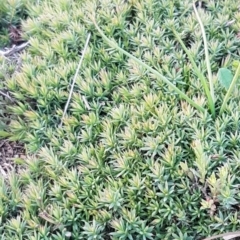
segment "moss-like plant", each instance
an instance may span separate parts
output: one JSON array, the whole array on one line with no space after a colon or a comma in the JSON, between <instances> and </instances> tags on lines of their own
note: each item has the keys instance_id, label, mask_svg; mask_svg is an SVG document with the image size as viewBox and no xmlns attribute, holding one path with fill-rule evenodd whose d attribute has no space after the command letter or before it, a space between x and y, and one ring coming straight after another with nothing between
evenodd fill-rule
<instances>
[{"instance_id":1,"label":"moss-like plant","mask_svg":"<svg viewBox=\"0 0 240 240\"><path fill-rule=\"evenodd\" d=\"M201 70L197 66L190 51L189 51L179 35L173 26L170 28L181 45L186 53L193 67L195 74L197 75L201 82L205 91L207 97L209 108L214 118L216 113L215 106L215 96L214 85L212 75L211 65L209 57L208 49L208 45L205 30L203 24L196 8L195 4L194 2L193 7L200 25L203 38L205 55L207 69L208 73L208 77L209 81L208 82ZM124 50L106 36L97 24L93 18L93 20L97 29L101 35L107 42L110 46L115 48L124 54L132 59L155 75L160 79L167 84L184 99L194 107L200 111L205 111L205 109L200 105L188 97L187 95L160 73L152 68L150 65L148 65L128 52ZM228 101L233 90L239 77L240 73L240 61L235 74L233 78L230 74L227 74L229 70L225 69L220 69L220 78L222 75L222 82L221 80L222 85L226 85L227 82L229 82L229 87L227 92L224 98L222 105L220 109L220 114L225 110L227 102ZM210 90L208 89L210 85Z\"/></svg>"},{"instance_id":2,"label":"moss-like plant","mask_svg":"<svg viewBox=\"0 0 240 240\"><path fill-rule=\"evenodd\" d=\"M174 28L203 75L207 76L208 70L201 30L190 0L167 1L163 0L130 1L114 0L94 1L41 0L28 5L29 18L22 25L24 38L29 39L30 45L21 55L21 71L5 80L8 89L17 102L9 107L15 118L11 123L10 139L23 141L31 157L14 161L21 166L19 174L13 174L7 179L0 180L0 234L7 239L168 239L199 240L211 235L234 231L239 228L238 204L240 200L238 188L240 182L238 177L240 150L239 144L240 98L239 84L237 82L223 112L219 114L226 91L230 86L226 81L223 87L217 78L224 78L225 70L236 71L240 45L237 35L239 22L231 20L238 19L238 1L199 1L197 5L205 30L214 86L214 106L216 110L215 119L211 112L205 90L188 56L173 32L173 18ZM116 49L115 45L120 47L158 72L168 80L163 81L145 67ZM92 14L103 33L116 43L113 48L102 38L91 19ZM89 32L91 36L79 73L76 72ZM197 109L184 99L174 90L173 86L180 90L202 110ZM75 83L67 112L63 115L75 74ZM208 85L211 98L211 89Z\"/></svg>"},{"instance_id":3,"label":"moss-like plant","mask_svg":"<svg viewBox=\"0 0 240 240\"><path fill-rule=\"evenodd\" d=\"M9 44L11 39L10 34L11 36L10 31L11 26L14 27L20 27L21 23L21 20L25 19L27 16L27 5L28 5L34 2L35 1L27 0L12 0L10 1L0 0L0 49L5 47Z\"/></svg>"}]
</instances>

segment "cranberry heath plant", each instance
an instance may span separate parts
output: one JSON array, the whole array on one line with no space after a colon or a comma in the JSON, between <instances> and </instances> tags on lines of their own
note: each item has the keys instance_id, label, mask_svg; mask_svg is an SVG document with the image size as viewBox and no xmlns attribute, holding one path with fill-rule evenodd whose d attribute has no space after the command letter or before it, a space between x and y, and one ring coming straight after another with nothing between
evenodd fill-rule
<instances>
[{"instance_id":1,"label":"cranberry heath plant","mask_svg":"<svg viewBox=\"0 0 240 240\"><path fill-rule=\"evenodd\" d=\"M212 74L211 65L208 52L208 47L206 35L203 24L200 17L194 2L193 7L196 14L197 19L200 25L203 38L204 45L205 57L207 68L208 75L208 80L202 72L198 67L195 62L192 55L186 46L177 32L174 27L174 23L170 24L170 27L174 34L177 39L186 53L189 59L196 74L200 80L203 86L208 102L208 106L213 117L215 118L216 114L215 100L214 85ZM115 48L127 56L132 59L145 68L150 72L154 74L161 80L168 85L177 93L191 105L203 113L205 110L202 106L198 104L187 96L187 95L171 82L163 75L142 61L120 47L113 41L108 38L103 32L97 24L95 20L94 23L96 27L100 34L103 38L111 47ZM226 105L236 84L240 74L240 61L234 76L234 78L231 73L228 69L224 68L220 68L218 73L218 77L220 82L227 90L227 92L224 98L220 109L219 114L222 114L226 107Z\"/></svg>"},{"instance_id":2,"label":"cranberry heath plant","mask_svg":"<svg viewBox=\"0 0 240 240\"><path fill-rule=\"evenodd\" d=\"M240 227L238 203L240 199L239 188L240 130L240 90L237 86L224 111L214 119L207 111L204 88L189 59L173 32L172 19L176 19L174 26L198 67L204 74L207 69L202 40L202 32L192 8L192 0L147 0L143 1L107 0L98 1L40 0L28 5L29 18L22 23L23 35L31 44L21 55L22 66L18 74L6 79L6 85L17 102L8 108L15 117L10 126L11 139L24 142L30 157L15 160L20 167L18 174L14 174L7 179L0 179L0 235L8 239L48 239L52 240L69 239L151 239L200 240L207 236L234 231ZM220 0L216 1L202 1L202 18L208 38L209 56L213 73L218 72L219 66L229 68L238 58L240 43L236 37L238 21L225 28L227 21L239 18L237 0ZM178 93L144 67L104 41L87 15L93 5L99 3L96 20L104 33L111 39L116 39L119 46L159 72L176 87L203 109L199 111L185 100L180 101ZM77 77L69 107L62 118L74 76L89 32L91 37L80 71ZM216 113L218 113L224 92L218 81L214 82ZM207 81L210 95L212 89Z\"/></svg>"}]
</instances>

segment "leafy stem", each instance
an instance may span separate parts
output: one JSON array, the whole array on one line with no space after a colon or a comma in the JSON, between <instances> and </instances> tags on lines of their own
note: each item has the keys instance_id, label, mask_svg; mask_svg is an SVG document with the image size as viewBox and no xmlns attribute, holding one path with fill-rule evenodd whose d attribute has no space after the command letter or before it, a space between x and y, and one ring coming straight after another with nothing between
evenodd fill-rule
<instances>
[{"instance_id":1,"label":"leafy stem","mask_svg":"<svg viewBox=\"0 0 240 240\"><path fill-rule=\"evenodd\" d=\"M198 21L200 26L203 38L204 45L205 57L206 63L208 74L210 90L211 96L214 104L215 100L214 90L213 81L212 72L211 67L209 55L208 50L207 40L205 30L203 24L196 8L195 4L193 4L193 7Z\"/></svg>"},{"instance_id":2,"label":"leafy stem","mask_svg":"<svg viewBox=\"0 0 240 240\"><path fill-rule=\"evenodd\" d=\"M210 60L208 50L206 34L204 28L203 24L196 8L193 3L193 7L198 21L199 22L203 38L205 55L205 59L207 68L209 84L206 78L199 68L194 60L192 55L177 32L173 26L172 29L173 33L187 55L197 76L200 80L205 92L207 99L209 108L214 119L216 114L215 105L215 97L213 80ZM201 106L188 97L188 96L172 83L164 76L160 73L142 61L142 60L135 57L131 54L120 47L113 41L108 38L99 27L94 19L92 19L98 31L104 40L112 47L118 50L125 55L132 59L145 68L154 74L165 83L167 84L177 93L190 104L198 110L205 113L205 109ZM226 104L229 99L230 95L232 92L237 80L240 73L240 65L239 63L237 70L229 88L224 98L223 104L220 109L220 115L226 107Z\"/></svg>"},{"instance_id":3,"label":"leafy stem","mask_svg":"<svg viewBox=\"0 0 240 240\"><path fill-rule=\"evenodd\" d=\"M118 50L141 65L154 74L165 83L169 85L172 89L174 89L176 93L177 93L190 104L197 109L202 112L205 112L205 109L199 105L197 104L191 99L183 92L173 84L165 77L157 71L148 65L143 62L139 59L135 57L131 54L120 47L106 36L97 24L98 23L94 22L95 26L105 41L112 47Z\"/></svg>"},{"instance_id":4,"label":"leafy stem","mask_svg":"<svg viewBox=\"0 0 240 240\"><path fill-rule=\"evenodd\" d=\"M227 101L229 100L230 95L232 92L237 81L240 74L240 64L239 62L238 67L236 71L230 86L224 98L222 105L220 109L220 114L225 110Z\"/></svg>"},{"instance_id":5,"label":"leafy stem","mask_svg":"<svg viewBox=\"0 0 240 240\"><path fill-rule=\"evenodd\" d=\"M205 92L206 93L209 107L213 116L215 116L215 108L213 100L211 95L209 89L206 78L203 75L197 66L190 52L187 48L182 40L179 35L174 28L172 30L174 34L177 39L188 56L189 59L195 71L195 72L199 78L204 88Z\"/></svg>"}]
</instances>

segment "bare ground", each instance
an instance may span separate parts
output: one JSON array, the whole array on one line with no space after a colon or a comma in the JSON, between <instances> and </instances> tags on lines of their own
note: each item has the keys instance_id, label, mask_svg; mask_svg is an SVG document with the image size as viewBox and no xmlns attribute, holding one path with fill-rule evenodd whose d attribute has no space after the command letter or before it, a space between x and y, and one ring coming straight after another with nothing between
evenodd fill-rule
<instances>
[{"instance_id":1,"label":"bare ground","mask_svg":"<svg viewBox=\"0 0 240 240\"><path fill-rule=\"evenodd\" d=\"M4 139L0 140L0 175L3 175L1 176L6 177L8 173L13 171L18 173L19 167L15 164L14 159L19 158L25 158L25 150L23 144L16 142L12 142L7 140L7 139Z\"/></svg>"},{"instance_id":2,"label":"bare ground","mask_svg":"<svg viewBox=\"0 0 240 240\"><path fill-rule=\"evenodd\" d=\"M18 142L9 141L6 137L6 139L0 139L0 176L7 177L8 173L13 171L18 173L20 167L15 163L14 159L18 158L25 159L25 152L24 145ZM14 73L10 74L6 73L7 77L12 74L16 74L20 70L21 66L21 61L19 53L28 45L28 42L22 42L20 34L22 33L16 28L12 28L9 35L12 43L9 47L0 50L0 55L6 58L10 65L14 65ZM1 109L3 112L1 116L3 115L6 126L4 131L8 131L8 125L11 121L5 121L5 119L12 119L12 116L7 111L6 105L10 104L13 104L14 100L9 94L9 92L4 89L0 89L0 95L2 96L0 99L2 102L0 105Z\"/></svg>"}]
</instances>

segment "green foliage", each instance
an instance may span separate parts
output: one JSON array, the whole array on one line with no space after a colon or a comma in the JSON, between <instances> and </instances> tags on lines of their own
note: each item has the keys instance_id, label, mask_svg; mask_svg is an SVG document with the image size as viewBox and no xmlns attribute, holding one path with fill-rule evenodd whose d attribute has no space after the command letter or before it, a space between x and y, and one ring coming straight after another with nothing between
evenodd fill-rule
<instances>
[{"instance_id":1,"label":"green foliage","mask_svg":"<svg viewBox=\"0 0 240 240\"><path fill-rule=\"evenodd\" d=\"M9 44L10 40L9 35L9 26L11 25L16 26L20 26L21 20L25 19L27 16L27 5L31 4L35 2L34 0L0 0L0 48L5 47Z\"/></svg>"},{"instance_id":2,"label":"green foliage","mask_svg":"<svg viewBox=\"0 0 240 240\"><path fill-rule=\"evenodd\" d=\"M201 19L196 8L195 3L193 3L193 8L196 14L196 16L200 25L201 30L203 37L205 56L208 75L209 80L208 83L204 75L201 71L197 66L194 60L191 52L187 49L186 45L182 40L180 36L175 29L174 22L169 22L168 26L173 32L176 38L186 53L193 67L195 73L201 81L204 88L206 94L209 107L213 117L215 118L215 93L211 67L208 50L208 44L204 27ZM190 98L182 91L178 87L173 84L166 78L162 74L155 70L147 64L146 64L138 58L135 57L120 47L108 38L99 27L96 22L92 15L92 19L98 31L105 41L111 46L135 61L155 75L165 83L167 84L177 93L190 104L197 109L203 112L206 110L196 103ZM220 114L225 110L225 106L231 93L233 88L235 85L240 74L240 64L239 64L234 77L234 82L233 77L228 69L222 68L219 69L219 76L220 82L224 87L228 89L228 91L225 97L222 105L220 110ZM232 85L232 88L229 86Z\"/></svg>"},{"instance_id":3,"label":"green foliage","mask_svg":"<svg viewBox=\"0 0 240 240\"><path fill-rule=\"evenodd\" d=\"M9 126L8 126L12 119L17 118L13 116L12 117L9 111L9 106L13 105L14 104L14 100L9 92L6 88L6 79L9 79L16 69L16 64L11 60L2 56L0 56L0 139L5 138L11 135L10 131L8 131Z\"/></svg>"},{"instance_id":4,"label":"green foliage","mask_svg":"<svg viewBox=\"0 0 240 240\"><path fill-rule=\"evenodd\" d=\"M0 0L0 51L5 51L4 48L8 46L10 42L10 35L9 26L20 26L21 21L27 17L27 10L26 6L34 1L27 0ZM9 95L8 91L6 91L5 80L10 78L18 67L19 63L16 55L11 57L5 57L0 54L0 92L1 90L0 97L0 138L4 138L10 135L8 131L8 125L11 120L11 116L9 116L9 111L8 106L13 104L13 99Z\"/></svg>"},{"instance_id":5,"label":"green foliage","mask_svg":"<svg viewBox=\"0 0 240 240\"><path fill-rule=\"evenodd\" d=\"M156 70L170 82L184 92L198 105L205 109L207 100L201 83L197 75L190 70L194 68L169 27L173 18L177 32L190 52L194 61L204 74L208 71L203 56L202 36L197 19L191 8L192 1L156 1L152 0L138 1L104 0L96 9L97 1L44 0L28 5L29 18L23 24L24 37L30 40L30 46L21 56L22 68L19 73L7 78L7 86L17 101L9 107L15 118L11 123L11 139L24 142L31 157L15 160L21 167L19 174L0 181L0 234L6 239L164 239L198 240L209 235L238 229L240 224L238 213L240 152L239 136L240 126L240 90L237 82L224 112L213 119L211 113L198 111L181 98L162 80L103 41L92 22L93 17L109 39L114 39L118 45ZM231 68L238 59L240 43L237 37L238 25L237 21L230 25L226 23L239 16L237 0L203 2L204 9L200 9L209 45L209 55L214 82L216 107L219 112L226 91L216 79L219 68ZM70 107L60 128L64 107L68 98L70 87L88 32L91 32L91 39L77 79Z\"/></svg>"},{"instance_id":6,"label":"green foliage","mask_svg":"<svg viewBox=\"0 0 240 240\"><path fill-rule=\"evenodd\" d=\"M218 72L218 78L222 86L226 88L228 90L230 86L233 79L233 76L230 70L226 68L220 68Z\"/></svg>"}]
</instances>

